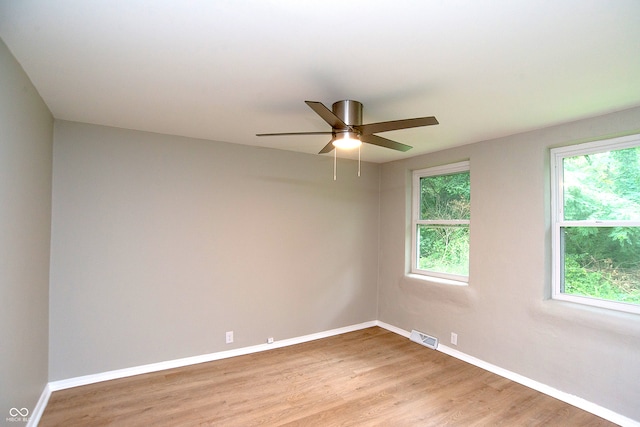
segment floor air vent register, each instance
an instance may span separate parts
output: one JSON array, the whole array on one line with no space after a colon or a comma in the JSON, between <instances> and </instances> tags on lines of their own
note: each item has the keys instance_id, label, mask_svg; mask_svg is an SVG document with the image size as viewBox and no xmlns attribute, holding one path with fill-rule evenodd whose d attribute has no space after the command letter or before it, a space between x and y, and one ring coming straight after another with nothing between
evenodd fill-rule
<instances>
[{"instance_id":1,"label":"floor air vent register","mask_svg":"<svg viewBox=\"0 0 640 427\"><path fill-rule=\"evenodd\" d=\"M414 330L413 329L410 336L410 340L427 347L432 349L436 349L438 344L438 340L436 337L430 336L421 332Z\"/></svg>"}]
</instances>

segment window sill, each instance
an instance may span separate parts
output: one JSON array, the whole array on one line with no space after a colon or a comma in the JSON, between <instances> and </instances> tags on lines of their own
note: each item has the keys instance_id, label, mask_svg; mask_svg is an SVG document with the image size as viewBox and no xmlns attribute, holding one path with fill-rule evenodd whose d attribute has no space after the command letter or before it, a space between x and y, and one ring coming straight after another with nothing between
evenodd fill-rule
<instances>
[{"instance_id":1,"label":"window sill","mask_svg":"<svg viewBox=\"0 0 640 427\"><path fill-rule=\"evenodd\" d=\"M610 310L635 314L640 314L640 305L606 300L590 297L560 293L554 293L552 296L552 300L563 301L588 307L594 307L598 309Z\"/></svg>"},{"instance_id":2,"label":"window sill","mask_svg":"<svg viewBox=\"0 0 640 427\"><path fill-rule=\"evenodd\" d=\"M411 279L415 279L420 281L427 282L444 285L455 286L468 286L468 282L441 278L439 277L425 275L412 273L409 273L404 276Z\"/></svg>"}]
</instances>

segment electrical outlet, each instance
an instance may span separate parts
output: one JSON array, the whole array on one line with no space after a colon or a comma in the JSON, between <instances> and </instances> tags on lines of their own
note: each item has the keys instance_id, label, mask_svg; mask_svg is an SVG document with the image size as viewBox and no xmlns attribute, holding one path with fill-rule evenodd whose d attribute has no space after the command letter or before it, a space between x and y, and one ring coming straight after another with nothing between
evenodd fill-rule
<instances>
[{"instance_id":1,"label":"electrical outlet","mask_svg":"<svg viewBox=\"0 0 640 427\"><path fill-rule=\"evenodd\" d=\"M233 331L229 331L227 332L226 333L226 344L233 343L234 339L234 335Z\"/></svg>"},{"instance_id":2,"label":"electrical outlet","mask_svg":"<svg viewBox=\"0 0 640 427\"><path fill-rule=\"evenodd\" d=\"M269 337L267 340L268 345L269 344L273 344L274 343L274 339L273 337Z\"/></svg>"},{"instance_id":3,"label":"electrical outlet","mask_svg":"<svg viewBox=\"0 0 640 427\"><path fill-rule=\"evenodd\" d=\"M452 332L451 335L451 344L456 345L457 345L458 334Z\"/></svg>"}]
</instances>

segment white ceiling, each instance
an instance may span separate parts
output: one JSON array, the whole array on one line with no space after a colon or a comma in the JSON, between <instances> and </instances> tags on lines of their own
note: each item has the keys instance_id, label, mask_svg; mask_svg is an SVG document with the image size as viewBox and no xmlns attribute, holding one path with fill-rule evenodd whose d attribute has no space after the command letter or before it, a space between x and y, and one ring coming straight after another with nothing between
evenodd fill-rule
<instances>
[{"instance_id":1,"label":"white ceiling","mask_svg":"<svg viewBox=\"0 0 640 427\"><path fill-rule=\"evenodd\" d=\"M415 147L406 154L365 144L362 150L362 160L385 162L606 113L640 105L640 0L240 0L0 0L0 35L26 71L55 118L317 154L329 140L328 136L282 137L255 137L256 133L331 130L303 101L322 101L328 108L336 100L355 99L364 103L364 123L436 115L441 125L380 134Z\"/></svg>"}]
</instances>

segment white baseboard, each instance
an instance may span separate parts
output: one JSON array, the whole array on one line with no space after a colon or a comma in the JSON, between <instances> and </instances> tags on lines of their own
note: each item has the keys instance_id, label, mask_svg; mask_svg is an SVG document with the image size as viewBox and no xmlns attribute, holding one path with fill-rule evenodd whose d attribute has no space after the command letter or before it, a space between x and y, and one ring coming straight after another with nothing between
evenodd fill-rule
<instances>
[{"instance_id":1,"label":"white baseboard","mask_svg":"<svg viewBox=\"0 0 640 427\"><path fill-rule=\"evenodd\" d=\"M217 360L279 348L324 338L376 326L383 328L406 338L410 338L410 332L381 321L376 320L294 338L277 341L271 344L263 344L231 350L127 368L51 382L46 387L31 416L28 426L37 426L41 416L52 392L64 389L147 373L154 372ZM494 365L441 344L439 344L437 350L545 394L560 400L617 424L627 427L640 427L640 422L628 418L591 402Z\"/></svg>"},{"instance_id":2,"label":"white baseboard","mask_svg":"<svg viewBox=\"0 0 640 427\"><path fill-rule=\"evenodd\" d=\"M95 374L88 375L50 382L48 385L51 392L100 382L170 369L202 363L279 348L315 340L371 327L377 325L376 320L362 323L284 340L275 341L270 344L262 344L225 351L184 358L116 370Z\"/></svg>"},{"instance_id":3,"label":"white baseboard","mask_svg":"<svg viewBox=\"0 0 640 427\"><path fill-rule=\"evenodd\" d=\"M44 411L51 395L52 391L48 383L44 389L35 407L31 413L29 420L26 425L28 427L34 427L38 425Z\"/></svg>"},{"instance_id":4,"label":"white baseboard","mask_svg":"<svg viewBox=\"0 0 640 427\"><path fill-rule=\"evenodd\" d=\"M545 394L586 411L619 425L627 427L640 427L640 422L636 421L603 407L579 397L556 389L552 387L489 363L444 345L438 344L437 350L451 356L503 377ZM390 331L408 338L411 333L401 329L377 320L376 324L381 327Z\"/></svg>"},{"instance_id":5,"label":"white baseboard","mask_svg":"<svg viewBox=\"0 0 640 427\"><path fill-rule=\"evenodd\" d=\"M381 321L376 321L376 325L380 327L405 337L406 338L410 338L410 332L386 323Z\"/></svg>"}]
</instances>

